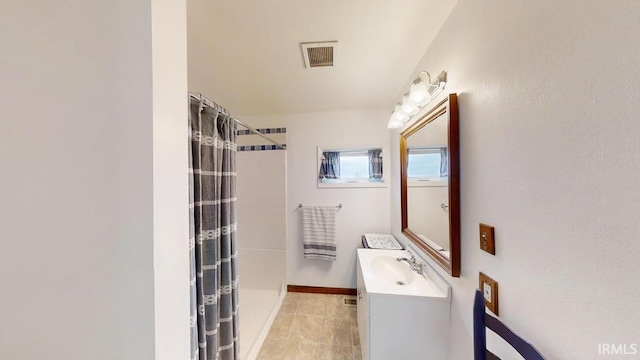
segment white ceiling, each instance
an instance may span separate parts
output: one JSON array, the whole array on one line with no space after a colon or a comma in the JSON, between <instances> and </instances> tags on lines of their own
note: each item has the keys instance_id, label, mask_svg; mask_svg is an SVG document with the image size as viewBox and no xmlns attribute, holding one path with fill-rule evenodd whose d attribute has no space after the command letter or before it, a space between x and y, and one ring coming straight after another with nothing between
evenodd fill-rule
<instances>
[{"instance_id":1,"label":"white ceiling","mask_svg":"<svg viewBox=\"0 0 640 360\"><path fill-rule=\"evenodd\" d=\"M414 69L458 0L327 0L321 1L281 0L188 0L188 29L189 85L190 91L198 92L226 107L235 115L263 115L377 107L391 107L398 99L409 78L417 74ZM299 43L338 40L335 67L306 69ZM437 73L443 69L425 69Z\"/></svg>"}]
</instances>

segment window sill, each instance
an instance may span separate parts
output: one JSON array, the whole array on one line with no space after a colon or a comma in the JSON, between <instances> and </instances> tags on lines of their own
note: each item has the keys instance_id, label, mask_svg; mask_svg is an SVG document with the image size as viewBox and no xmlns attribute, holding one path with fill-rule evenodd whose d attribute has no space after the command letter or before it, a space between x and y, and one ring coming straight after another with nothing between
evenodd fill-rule
<instances>
[{"instance_id":1,"label":"window sill","mask_svg":"<svg viewBox=\"0 0 640 360\"><path fill-rule=\"evenodd\" d=\"M448 181L446 180L413 180L409 179L407 185L407 187L447 187L448 185Z\"/></svg>"},{"instance_id":2,"label":"window sill","mask_svg":"<svg viewBox=\"0 0 640 360\"><path fill-rule=\"evenodd\" d=\"M385 188L389 186L384 181L380 182L372 182L356 181L350 182L346 181L342 182L318 182L317 186L320 190L320 188Z\"/></svg>"}]
</instances>

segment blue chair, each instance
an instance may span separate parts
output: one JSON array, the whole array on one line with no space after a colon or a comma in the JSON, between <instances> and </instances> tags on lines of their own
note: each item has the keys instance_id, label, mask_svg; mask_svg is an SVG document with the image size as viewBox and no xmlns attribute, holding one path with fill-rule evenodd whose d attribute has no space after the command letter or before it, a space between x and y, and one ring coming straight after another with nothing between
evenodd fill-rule
<instances>
[{"instance_id":1,"label":"blue chair","mask_svg":"<svg viewBox=\"0 0 640 360\"><path fill-rule=\"evenodd\" d=\"M516 334L499 320L486 312L483 296L481 290L476 290L474 305L474 360L499 360L499 357L490 352L486 347L486 328L488 328L505 340L511 347L524 357L525 360L545 360L545 358L530 344Z\"/></svg>"}]
</instances>

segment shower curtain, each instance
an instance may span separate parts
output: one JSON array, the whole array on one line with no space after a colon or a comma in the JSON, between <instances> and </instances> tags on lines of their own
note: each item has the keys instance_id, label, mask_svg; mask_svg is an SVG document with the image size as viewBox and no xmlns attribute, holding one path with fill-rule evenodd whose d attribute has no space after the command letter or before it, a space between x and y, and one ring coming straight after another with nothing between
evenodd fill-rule
<instances>
[{"instance_id":1,"label":"shower curtain","mask_svg":"<svg viewBox=\"0 0 640 360\"><path fill-rule=\"evenodd\" d=\"M191 358L197 360L239 360L238 335L238 286L236 232L237 228L236 215L236 121L208 106L203 106L202 101L192 99L190 105L189 128L190 148L190 246L191 270Z\"/></svg>"}]
</instances>

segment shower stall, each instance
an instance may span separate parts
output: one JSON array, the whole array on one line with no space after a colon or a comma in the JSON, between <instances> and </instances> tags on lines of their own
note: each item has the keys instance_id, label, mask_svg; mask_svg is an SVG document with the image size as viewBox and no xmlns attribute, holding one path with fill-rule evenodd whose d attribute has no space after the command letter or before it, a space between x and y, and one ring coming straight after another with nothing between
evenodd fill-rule
<instances>
[{"instance_id":1,"label":"shower stall","mask_svg":"<svg viewBox=\"0 0 640 360\"><path fill-rule=\"evenodd\" d=\"M191 216L193 220L192 249L192 354L205 353L211 356L230 356L244 360L255 359L285 296L286 252L286 128L255 129L230 115L225 108L197 93L190 93L190 137L193 149L190 153L193 194Z\"/></svg>"},{"instance_id":2,"label":"shower stall","mask_svg":"<svg viewBox=\"0 0 640 360\"><path fill-rule=\"evenodd\" d=\"M237 202L239 283L240 353L240 360L254 360L286 293L285 281L286 271L286 151L249 131L239 129L237 140L238 148L236 160L237 182ZM282 144L286 143L286 128L281 128L257 130Z\"/></svg>"}]
</instances>

